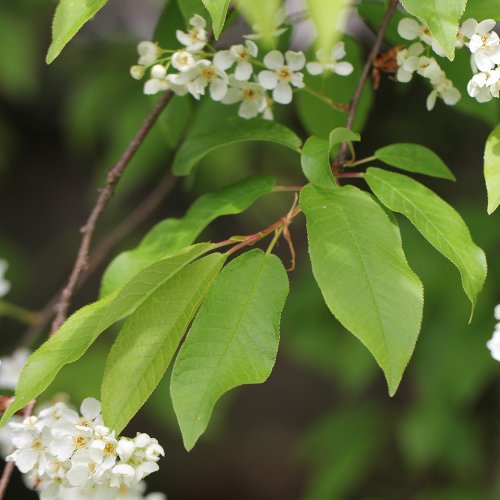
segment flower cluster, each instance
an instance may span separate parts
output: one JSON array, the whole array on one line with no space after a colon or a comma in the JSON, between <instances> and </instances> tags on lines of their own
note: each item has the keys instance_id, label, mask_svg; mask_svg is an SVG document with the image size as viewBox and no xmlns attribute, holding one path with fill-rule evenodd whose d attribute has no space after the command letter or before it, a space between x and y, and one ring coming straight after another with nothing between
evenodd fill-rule
<instances>
[{"instance_id":1,"label":"flower cluster","mask_svg":"<svg viewBox=\"0 0 500 500\"><path fill-rule=\"evenodd\" d=\"M139 434L134 438L119 437L111 430L103 425L99 402L92 398L86 398L82 403L79 414L61 402L40 411L38 415L29 417L20 422L15 420L9 424L13 434L12 441L15 449L5 460L14 462L20 471L27 475L27 482L39 492L42 499L92 498L114 499L119 498L142 498L142 479L158 469L158 461L164 454L164 450L155 439L146 434ZM158 500L164 497L156 495L150 498Z\"/></svg>"},{"instance_id":2,"label":"flower cluster","mask_svg":"<svg viewBox=\"0 0 500 500\"><path fill-rule=\"evenodd\" d=\"M452 82L446 75L435 58L429 54L429 47L439 56L444 56L444 52L440 45L432 36L426 26L410 18L403 18L398 25L398 32L402 38L413 41L418 40L408 47L397 52L397 68L396 79L401 82L409 82L415 73L429 80L432 90L427 99L426 105L428 110L433 110L438 96L448 105L454 105L460 100L461 94L454 86ZM463 46L463 33L459 31L456 42L457 47Z\"/></svg>"},{"instance_id":3,"label":"flower cluster","mask_svg":"<svg viewBox=\"0 0 500 500\"><path fill-rule=\"evenodd\" d=\"M8 268L8 264L6 260L2 259L0 259L0 297L2 297L6 295L10 290L11 286L9 281L5 278L5 274Z\"/></svg>"},{"instance_id":4,"label":"flower cluster","mask_svg":"<svg viewBox=\"0 0 500 500\"><path fill-rule=\"evenodd\" d=\"M471 60L472 68L475 73L469 82L467 88L469 95L481 103L490 101L494 97L498 98L500 95L500 38L497 33L493 31L496 24L495 20L489 19L485 20L479 23L473 19L469 19L463 23L461 29L465 36L470 39L465 44L469 49L471 53Z\"/></svg>"},{"instance_id":5,"label":"flower cluster","mask_svg":"<svg viewBox=\"0 0 500 500\"><path fill-rule=\"evenodd\" d=\"M490 351L492 356L495 360L500 361L500 304L495 307L494 314L495 318L498 322L495 327L492 337L487 343L487 347Z\"/></svg>"},{"instance_id":6,"label":"flower cluster","mask_svg":"<svg viewBox=\"0 0 500 500\"><path fill-rule=\"evenodd\" d=\"M205 21L200 15L195 15L190 19L188 32L177 30L176 34L177 40L185 47L175 51L163 49L153 42L145 41L139 43L138 47L139 57L138 64L131 68L131 76L139 80L148 72L149 76L144 85L144 93L149 95L168 90L182 96L189 94L198 99L207 92L213 100L227 104L239 103L238 115L247 119L261 116L266 119L273 119L272 103L288 104L292 101L294 89L304 88L304 66L313 76L329 70L343 76L350 74L353 69L351 64L341 60L345 55L343 42L338 43L329 54L317 53L318 61L306 64L304 52L286 51L284 54L275 49L265 54L262 61L258 59L259 49L254 41L258 36L247 36L244 43L234 45L225 50L216 51L208 46L208 34ZM255 65L264 68L255 74ZM277 25L277 32L281 32Z\"/></svg>"}]
</instances>

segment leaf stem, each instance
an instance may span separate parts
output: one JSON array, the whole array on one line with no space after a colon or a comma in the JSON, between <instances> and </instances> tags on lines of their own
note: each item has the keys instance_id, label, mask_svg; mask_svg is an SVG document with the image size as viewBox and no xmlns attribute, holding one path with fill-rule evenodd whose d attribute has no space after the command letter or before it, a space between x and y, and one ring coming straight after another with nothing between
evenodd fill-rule
<instances>
[{"instance_id":1,"label":"leaf stem","mask_svg":"<svg viewBox=\"0 0 500 500\"><path fill-rule=\"evenodd\" d=\"M0 300L0 316L9 317L18 321L26 325L33 325L37 323L39 319L39 313L17 305L4 300Z\"/></svg>"},{"instance_id":2,"label":"leaf stem","mask_svg":"<svg viewBox=\"0 0 500 500\"><path fill-rule=\"evenodd\" d=\"M339 103L335 101L327 96L308 86L305 86L301 89L322 100L328 104L333 108L338 110L342 112L348 112L349 108L348 104Z\"/></svg>"},{"instance_id":3,"label":"leaf stem","mask_svg":"<svg viewBox=\"0 0 500 500\"><path fill-rule=\"evenodd\" d=\"M367 157L356 161L350 161L346 162L344 166L349 167L355 167L359 165L363 164L376 160L376 157L372 155L372 156Z\"/></svg>"}]
</instances>

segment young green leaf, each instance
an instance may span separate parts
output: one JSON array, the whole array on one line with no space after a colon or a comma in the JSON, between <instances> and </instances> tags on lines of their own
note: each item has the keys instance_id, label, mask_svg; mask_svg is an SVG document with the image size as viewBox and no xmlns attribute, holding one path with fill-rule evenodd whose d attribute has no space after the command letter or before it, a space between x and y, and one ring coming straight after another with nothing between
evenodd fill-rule
<instances>
[{"instance_id":1,"label":"young green leaf","mask_svg":"<svg viewBox=\"0 0 500 500\"><path fill-rule=\"evenodd\" d=\"M238 142L251 141L267 141L276 143L297 151L301 145L301 140L296 134L286 127L275 122L262 119L247 120L233 117L220 124L211 131L198 134L189 135L179 149L174 161L172 169L175 174L180 176L189 175L194 166L207 154L221 147Z\"/></svg>"},{"instance_id":2,"label":"young green leaf","mask_svg":"<svg viewBox=\"0 0 500 500\"><path fill-rule=\"evenodd\" d=\"M217 192L204 195L197 199L182 219L167 219L159 223L152 228L136 249L119 254L111 263L104 274L101 286L101 298L117 290L132 277L153 262L192 243L206 227L217 217L241 213L263 195L271 192L275 182L273 177L256 176L247 178L229 185Z\"/></svg>"},{"instance_id":3,"label":"young green leaf","mask_svg":"<svg viewBox=\"0 0 500 500\"><path fill-rule=\"evenodd\" d=\"M500 124L492 131L487 140L484 155L484 173L487 190L488 200L488 205L487 210L488 214L492 214L500 204Z\"/></svg>"},{"instance_id":4,"label":"young green leaf","mask_svg":"<svg viewBox=\"0 0 500 500\"><path fill-rule=\"evenodd\" d=\"M269 376L274 365L278 347L280 317L288 291L288 278L282 263L276 256L265 254L260 250L252 250L235 259L225 267L213 285L197 315L175 362L171 383L171 395L186 449L190 450L207 427L213 408L220 397L229 390L243 384L264 382Z\"/></svg>"},{"instance_id":5,"label":"young green leaf","mask_svg":"<svg viewBox=\"0 0 500 500\"><path fill-rule=\"evenodd\" d=\"M408 143L399 143L386 146L376 150L374 154L377 159L391 166L399 168L406 171L423 174L443 179L456 180L453 174L439 156L431 150L421 145Z\"/></svg>"},{"instance_id":6,"label":"young green leaf","mask_svg":"<svg viewBox=\"0 0 500 500\"><path fill-rule=\"evenodd\" d=\"M336 146L344 142L360 141L361 139L360 135L347 128L343 127L337 127L330 132L329 139L329 150L331 155Z\"/></svg>"},{"instance_id":7,"label":"young green leaf","mask_svg":"<svg viewBox=\"0 0 500 500\"><path fill-rule=\"evenodd\" d=\"M410 14L419 18L428 26L431 33L443 49L448 59L454 60L456 38L459 22L464 12L468 0L402 0L403 6Z\"/></svg>"},{"instance_id":8,"label":"young green leaf","mask_svg":"<svg viewBox=\"0 0 500 500\"><path fill-rule=\"evenodd\" d=\"M312 21L316 32L315 43L316 47L328 54L339 37L340 31L343 27L345 20L345 12L346 2L343 0L330 0L326 2L323 0L307 0L307 9Z\"/></svg>"},{"instance_id":9,"label":"young green leaf","mask_svg":"<svg viewBox=\"0 0 500 500\"><path fill-rule=\"evenodd\" d=\"M3 416L0 425L4 425L13 414L39 395L49 386L62 367L79 359L102 332L116 322L130 314L160 286L192 261L213 248L211 244L200 244L184 250L176 255L153 264L127 283L122 289L107 297L82 308L73 314L60 328L57 333L32 354L23 368L16 390L16 397Z\"/></svg>"},{"instance_id":10,"label":"young green leaf","mask_svg":"<svg viewBox=\"0 0 500 500\"><path fill-rule=\"evenodd\" d=\"M324 187L334 187L336 184L333 176L329 159L329 145L327 140L318 138L313 136L307 139L304 145L301 157L301 163L304 174L309 181L316 185Z\"/></svg>"},{"instance_id":11,"label":"young green leaf","mask_svg":"<svg viewBox=\"0 0 500 500\"><path fill-rule=\"evenodd\" d=\"M203 0L203 3L207 9L211 16L214 35L217 40L224 26L225 21L228 8L231 0Z\"/></svg>"},{"instance_id":12,"label":"young green leaf","mask_svg":"<svg viewBox=\"0 0 500 500\"><path fill-rule=\"evenodd\" d=\"M213 253L188 265L156 290L128 319L117 338L108 356L101 389L103 418L107 426L120 433L149 397L160 381L168 367L179 344L196 312L226 259L226 255ZM122 383L127 379L127 385Z\"/></svg>"},{"instance_id":13,"label":"young green leaf","mask_svg":"<svg viewBox=\"0 0 500 500\"><path fill-rule=\"evenodd\" d=\"M395 393L414 349L421 325L423 305L423 288L421 282L408 265L403 250L398 227L370 195L352 186L325 189L308 184L301 192L300 205L306 216L309 248L313 271L326 303L338 320L368 348L384 372L388 385L390 396Z\"/></svg>"},{"instance_id":14,"label":"young green leaf","mask_svg":"<svg viewBox=\"0 0 500 500\"><path fill-rule=\"evenodd\" d=\"M478 295L482 288L486 277L487 269L486 259L484 253L473 241L465 223L459 214L448 204L432 191L418 182L404 175L372 167L366 171L365 179L372 190L380 201L389 209L401 213L407 217L410 221L431 244L457 267L461 275L463 288L474 307Z\"/></svg>"},{"instance_id":15,"label":"young green leaf","mask_svg":"<svg viewBox=\"0 0 500 500\"><path fill-rule=\"evenodd\" d=\"M60 0L55 12L52 27L52 42L48 50L46 61L48 65L55 60L67 43L71 40L87 21L88 21L106 4L108 0Z\"/></svg>"}]
</instances>

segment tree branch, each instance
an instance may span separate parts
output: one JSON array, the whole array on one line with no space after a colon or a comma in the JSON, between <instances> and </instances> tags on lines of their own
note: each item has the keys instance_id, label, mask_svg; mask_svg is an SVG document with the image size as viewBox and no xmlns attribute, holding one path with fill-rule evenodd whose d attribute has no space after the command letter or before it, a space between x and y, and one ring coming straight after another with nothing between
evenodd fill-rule
<instances>
[{"instance_id":1,"label":"tree branch","mask_svg":"<svg viewBox=\"0 0 500 500\"><path fill-rule=\"evenodd\" d=\"M162 112L172 97L172 92L168 91L163 95L147 117L135 136L119 160L107 173L105 185L100 191L97 201L81 231L83 235L74 265L68 281L61 294L60 298L54 307L55 317L51 327L51 336L57 331L66 318L72 297L76 289L81 274L89 266L89 253L92 240L97 223L113 194L116 186L129 163Z\"/></svg>"}]
</instances>

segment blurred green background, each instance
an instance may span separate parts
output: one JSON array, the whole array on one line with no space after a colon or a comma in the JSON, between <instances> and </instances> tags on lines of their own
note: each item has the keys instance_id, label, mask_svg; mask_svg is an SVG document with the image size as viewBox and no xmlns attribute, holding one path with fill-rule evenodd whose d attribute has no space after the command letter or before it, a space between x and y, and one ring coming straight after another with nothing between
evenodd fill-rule
<instances>
[{"instance_id":1,"label":"blurred green background","mask_svg":"<svg viewBox=\"0 0 500 500\"><path fill-rule=\"evenodd\" d=\"M400 219L407 258L425 285L426 303L421 337L397 395L389 399L381 372L366 350L331 317L312 278L305 246L304 220L299 217L291 228L298 255L297 270L290 275L292 290L283 318L281 347L274 373L265 385L243 387L226 396L217 407L208 430L191 454L184 451L170 401L167 376L126 433L141 429L158 438L167 451L159 472L147 478L151 490L164 491L170 500L218 499L259 500L398 499L453 500L500 499L500 369L484 346L494 327L493 308L500 300L500 215L487 216L482 160L485 139L498 119L498 100L482 108L467 97L464 85L470 72L467 56L446 67L464 96L456 109L439 103L431 114L425 110L426 87L419 81L399 85L384 76L370 108L371 90L367 88L356 127L364 127L357 157L369 156L375 148L395 142L416 142L434 149L454 171L458 182L422 179L458 209L489 258L489 276L471 324L467 324L470 311L456 269ZM55 1L21 0L0 4L0 256L10 262L11 301L38 311L64 282L79 242L77 232L91 207L104 174L120 154L154 102L142 94L141 84L128 77L128 69L136 60L135 46L140 39L150 39L164 3L159 0L111 0L95 20L88 24L50 68L44 62ZM156 220L182 214L197 196L252 174L273 174L280 184L303 184L298 157L276 146L254 143L225 147L205 158L191 177L179 183L157 211L107 258L135 245ZM145 198L169 169L175 143L196 116L188 96L179 111L151 133L126 174L98 229L97 240L105 237ZM115 332L109 332L76 364L64 370L50 392L68 392L77 406L85 396L98 396L104 360ZM237 234L254 233L286 212L293 198L289 192L267 196L242 216L218 219L204 236L215 241ZM302 96L293 107L277 110L277 118L305 138L312 133L323 135L344 121L346 116L327 110L311 96ZM348 40L348 58L359 69L372 35L365 25L353 23L362 43ZM7 354L23 335L24 327L9 319L0 319L2 354ZM343 102L350 98L357 74L351 78L322 80L319 86ZM74 308L96 298L102 267L75 297ZM372 27L380 17L380 4L365 1L360 10ZM9 498L33 498L16 475ZM393 21L386 39L399 44ZM277 252L288 262L288 251L283 243Z\"/></svg>"}]
</instances>

